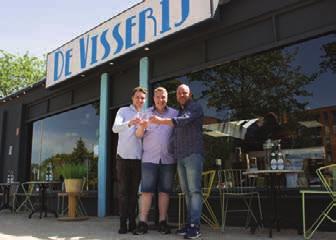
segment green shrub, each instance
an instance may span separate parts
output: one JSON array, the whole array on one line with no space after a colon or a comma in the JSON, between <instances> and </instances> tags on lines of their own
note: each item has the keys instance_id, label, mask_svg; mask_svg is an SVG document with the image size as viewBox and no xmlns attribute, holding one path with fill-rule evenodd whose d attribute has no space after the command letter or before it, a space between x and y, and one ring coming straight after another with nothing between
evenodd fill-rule
<instances>
[{"instance_id":1,"label":"green shrub","mask_svg":"<svg viewBox=\"0 0 336 240\"><path fill-rule=\"evenodd\" d=\"M83 164L66 163L59 167L57 172L61 175L66 179L79 179L84 178L87 174L87 167Z\"/></svg>"}]
</instances>

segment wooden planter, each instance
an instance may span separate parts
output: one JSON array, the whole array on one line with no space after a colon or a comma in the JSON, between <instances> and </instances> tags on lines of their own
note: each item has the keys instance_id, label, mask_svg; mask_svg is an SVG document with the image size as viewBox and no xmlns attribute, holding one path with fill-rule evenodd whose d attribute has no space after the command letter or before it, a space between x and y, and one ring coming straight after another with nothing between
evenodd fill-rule
<instances>
[{"instance_id":1,"label":"wooden planter","mask_svg":"<svg viewBox=\"0 0 336 240\"><path fill-rule=\"evenodd\" d=\"M64 180L65 186L65 191L69 193L76 193L81 192L82 188L82 181L84 180L80 179L66 179Z\"/></svg>"},{"instance_id":2,"label":"wooden planter","mask_svg":"<svg viewBox=\"0 0 336 240\"><path fill-rule=\"evenodd\" d=\"M87 216L81 217L78 216L77 210L77 206L78 202L77 201L81 194L82 189L83 181L82 179L66 179L64 180L65 186L65 192L67 193L68 199L68 216L59 218L58 219L62 221L79 221L88 219Z\"/></svg>"}]
</instances>

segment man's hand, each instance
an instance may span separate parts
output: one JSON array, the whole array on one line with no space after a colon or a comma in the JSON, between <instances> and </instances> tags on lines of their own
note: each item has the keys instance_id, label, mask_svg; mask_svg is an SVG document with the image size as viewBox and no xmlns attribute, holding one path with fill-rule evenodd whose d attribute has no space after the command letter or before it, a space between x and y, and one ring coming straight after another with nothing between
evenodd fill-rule
<instances>
[{"instance_id":1,"label":"man's hand","mask_svg":"<svg viewBox=\"0 0 336 240\"><path fill-rule=\"evenodd\" d=\"M163 119L162 118L155 115L151 116L149 119L149 123L154 124L161 124L161 123Z\"/></svg>"},{"instance_id":2,"label":"man's hand","mask_svg":"<svg viewBox=\"0 0 336 240\"><path fill-rule=\"evenodd\" d=\"M139 124L140 127L144 129L146 129L148 127L149 121L150 120L141 120L141 122Z\"/></svg>"},{"instance_id":3,"label":"man's hand","mask_svg":"<svg viewBox=\"0 0 336 240\"><path fill-rule=\"evenodd\" d=\"M140 124L141 120L139 117L135 117L137 118L133 118L133 119L129 121L128 126L131 127L132 125L136 125Z\"/></svg>"}]
</instances>

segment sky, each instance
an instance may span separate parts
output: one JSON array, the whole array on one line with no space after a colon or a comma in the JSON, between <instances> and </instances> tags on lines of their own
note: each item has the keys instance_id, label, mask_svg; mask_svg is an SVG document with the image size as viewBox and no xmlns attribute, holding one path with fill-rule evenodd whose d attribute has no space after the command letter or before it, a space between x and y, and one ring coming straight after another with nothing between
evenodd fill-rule
<instances>
[{"instance_id":1,"label":"sky","mask_svg":"<svg viewBox=\"0 0 336 240\"><path fill-rule=\"evenodd\" d=\"M141 2L141 0L63 0L50 1L46 0L0 0L0 49L15 54L23 55L29 51L29 55L41 57L40 58L71 40L137 3Z\"/></svg>"}]
</instances>

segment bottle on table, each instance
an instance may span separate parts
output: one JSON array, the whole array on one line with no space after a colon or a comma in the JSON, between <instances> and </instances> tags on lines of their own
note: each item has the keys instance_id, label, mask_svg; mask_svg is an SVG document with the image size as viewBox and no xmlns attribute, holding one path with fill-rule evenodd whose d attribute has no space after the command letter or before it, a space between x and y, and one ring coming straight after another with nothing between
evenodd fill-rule
<instances>
[{"instance_id":1,"label":"bottle on table","mask_svg":"<svg viewBox=\"0 0 336 240\"><path fill-rule=\"evenodd\" d=\"M271 155L270 153L271 157L270 166L271 166L271 170L276 170L277 168L277 158L276 149L274 145L272 148Z\"/></svg>"}]
</instances>

